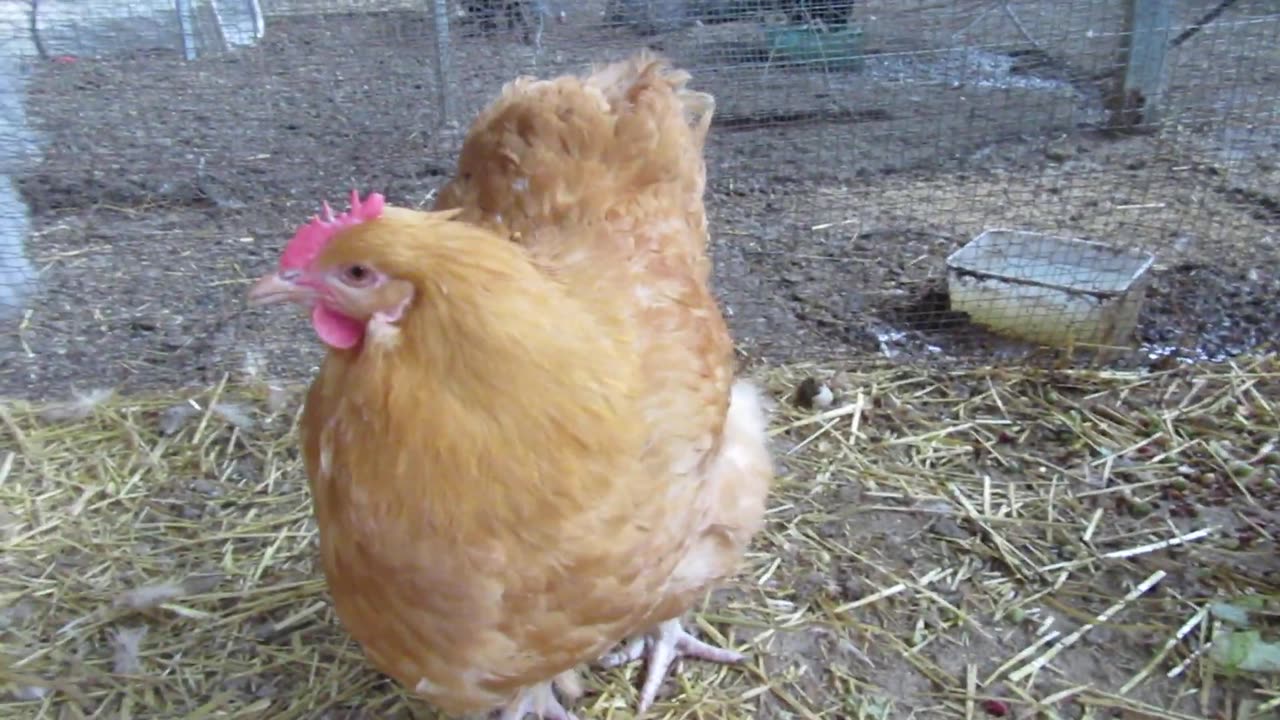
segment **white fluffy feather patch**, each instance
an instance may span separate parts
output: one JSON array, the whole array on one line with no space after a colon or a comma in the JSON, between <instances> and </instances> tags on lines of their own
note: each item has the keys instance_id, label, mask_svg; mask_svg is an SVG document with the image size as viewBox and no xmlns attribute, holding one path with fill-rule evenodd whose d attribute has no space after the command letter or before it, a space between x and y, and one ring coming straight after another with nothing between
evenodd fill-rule
<instances>
[{"instance_id":1,"label":"white fluffy feather patch","mask_svg":"<svg viewBox=\"0 0 1280 720\"><path fill-rule=\"evenodd\" d=\"M741 541L740 533L750 533L750 525L757 523L763 514L763 503L771 461L767 446L767 422L762 395L753 383L740 379L732 387L720 453L708 471L709 475L702 491L715 499L716 506L705 520L708 524L699 540L691 544L672 574L671 583L676 588L698 587L730 570L725 564L725 542L736 543ZM751 488L754 481L762 484L755 491Z\"/></svg>"},{"instance_id":2,"label":"white fluffy feather patch","mask_svg":"<svg viewBox=\"0 0 1280 720\"><path fill-rule=\"evenodd\" d=\"M401 330L395 323L374 315L366 325L366 343L369 348L381 350L388 350L394 348L399 344L401 337Z\"/></svg>"}]
</instances>

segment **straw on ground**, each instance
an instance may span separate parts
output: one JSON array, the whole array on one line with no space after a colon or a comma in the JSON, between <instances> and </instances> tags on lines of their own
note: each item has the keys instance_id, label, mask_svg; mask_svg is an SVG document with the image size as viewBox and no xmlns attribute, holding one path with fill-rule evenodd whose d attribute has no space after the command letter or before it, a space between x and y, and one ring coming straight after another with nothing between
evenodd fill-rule
<instances>
[{"instance_id":1,"label":"straw on ground","mask_svg":"<svg viewBox=\"0 0 1280 720\"><path fill-rule=\"evenodd\" d=\"M773 430L782 472L766 528L737 583L714 594L697 620L701 630L753 655L745 669L692 665L651 717L745 718L976 717L1017 711L1022 717L1103 717L1114 710L1150 718L1202 717L1227 707L1263 713L1280 701L1265 679L1234 680L1211 663L1205 650L1225 632L1208 608L1215 599L1242 603L1253 615L1273 589L1279 370L1274 358L1154 373L1064 371L869 369L799 366L763 371L760 376L780 403ZM121 717L424 717L429 712L370 670L335 621L313 562L315 530L294 439L298 392L225 382L217 388L170 397L128 398L98 392L55 407L0 403L0 564L3 718ZM596 675L583 718L631 718L636 678L633 668ZM819 377L836 392L831 408L801 411L786 401L797 383Z\"/></svg>"}]
</instances>

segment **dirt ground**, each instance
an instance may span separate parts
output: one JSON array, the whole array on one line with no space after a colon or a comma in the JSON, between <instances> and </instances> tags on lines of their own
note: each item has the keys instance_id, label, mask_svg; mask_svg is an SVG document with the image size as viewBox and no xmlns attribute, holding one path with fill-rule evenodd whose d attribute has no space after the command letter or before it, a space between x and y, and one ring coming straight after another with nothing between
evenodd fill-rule
<instances>
[{"instance_id":1,"label":"dirt ground","mask_svg":"<svg viewBox=\"0 0 1280 720\"><path fill-rule=\"evenodd\" d=\"M1101 91L1090 77L1111 60L1103 42L1115 19L1089 2L1067 23L1048 0L1010 3L1043 50L1036 52L995 12L958 37L984 4L957 2L955 11L929 13L934 2L861 2L869 59L860 73L805 73L744 61L725 69L726 38L752 32L741 26L716 26L642 39L627 30L586 27L596 17L582 14L549 29L541 57L509 37L459 39L454 63L462 121L518 72L569 72L650 44L694 70L695 84L718 95L720 120L709 149L711 207L718 289L745 357L758 361L895 358L985 364L1011 359L1023 352L952 317L940 292L944 257L987 227L1012 226L1114 242L1157 253L1157 265L1137 333L1142 348L1121 363L1151 363L1159 353L1222 359L1265 343L1280 333L1280 166L1280 18L1263 2L1240 2L1222 22L1185 43L1174 56L1168 127L1161 134L1116 136L1102 131ZM320 353L302 319L241 309L246 281L273 265L289 232L325 199L341 200L352 186L384 192L396 205L424 206L451 170L459 132L438 123L431 27L421 15L389 14L274 19L262 47L186 65L167 55L84 61L41 68L31 86L31 105L51 143L44 163L20 184L39 228L28 249L42 271L42 290L21 325L0 335L0 395L62 397L75 390L205 385L230 372L305 379ZM920 529L876 525L861 541L891 543ZM1179 20L1185 23L1214 3L1180 3ZM984 51L945 54L924 51L982 43Z\"/></svg>"},{"instance_id":2,"label":"dirt ground","mask_svg":"<svg viewBox=\"0 0 1280 720\"><path fill-rule=\"evenodd\" d=\"M508 36L458 39L454 93L464 120L518 72L569 72L650 44L697 72L698 85L718 95L720 120L709 153L718 288L745 353L766 360L894 354L985 361L1012 348L947 315L938 291L945 256L986 227L1014 226L1110 241L1156 252L1158 265L1138 332L1143 344L1214 357L1233 354L1272 337L1280 327L1277 297L1277 122L1276 21L1214 26L1182 46L1174 65L1169 130L1159 136L1111 137L1095 130L1102 117L1098 84L1083 80L1111 51L1080 24L1108 27L1116 18L1052 14L1032 3L1013 3L1025 26L1047 50L1035 55L998 13L979 18L976 3L965 12L863 5L869 60L862 72L821 74L725 60L726 37L750 47L754 25L716 25L665 36L638 39L630 30L592 27L589 13L551 27L541 57ZM342 199L352 185L381 190L395 203L424 205L451 169L459 133L438 128L430 25L421 14L279 18L261 48L186 65L168 55L49 65L33 81L30 102L51 143L44 165L20 183L39 228L28 249L42 270L43 291L17 333L4 333L0 393L60 396L88 385L142 386L208 382L251 363L276 375L305 376L318 350L301 322L240 311L245 279L270 267L290 230L325 198ZM1003 42L987 54L923 53L931 48ZM1242 3L1223 23L1261 17L1263 3Z\"/></svg>"}]
</instances>

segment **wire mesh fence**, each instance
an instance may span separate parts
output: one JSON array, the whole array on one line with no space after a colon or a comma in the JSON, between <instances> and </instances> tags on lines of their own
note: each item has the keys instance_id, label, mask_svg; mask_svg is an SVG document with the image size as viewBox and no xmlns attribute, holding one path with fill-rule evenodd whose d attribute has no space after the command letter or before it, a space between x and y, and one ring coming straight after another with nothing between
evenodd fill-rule
<instances>
[{"instance_id":1,"label":"wire mesh fence","mask_svg":"<svg viewBox=\"0 0 1280 720\"><path fill-rule=\"evenodd\" d=\"M271 266L290 231L325 199L341 199L353 187L384 192L396 205L425 206L450 174L468 121L513 77L573 72L650 46L692 72L694 85L718 98L707 162L717 290L744 354L767 360L889 357L929 363L1026 361L1047 338L1068 349L1118 345L1106 360L1131 364L1225 357L1263 345L1280 327L1276 267L1280 201L1280 7L1271 1L1033 0L617 0L574 3L398 0L43 0L4 3L0 39L0 116L5 124L0 162L0 302L5 310L0 391L59 395L74 387L208 382L230 371L306 376L320 353L301 318L242 310L246 281Z\"/></svg>"}]
</instances>

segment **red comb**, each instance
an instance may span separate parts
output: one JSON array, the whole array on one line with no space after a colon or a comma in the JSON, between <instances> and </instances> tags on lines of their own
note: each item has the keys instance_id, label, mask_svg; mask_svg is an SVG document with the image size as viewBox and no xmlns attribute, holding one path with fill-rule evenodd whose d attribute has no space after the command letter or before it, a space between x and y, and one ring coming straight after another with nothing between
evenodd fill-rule
<instances>
[{"instance_id":1,"label":"red comb","mask_svg":"<svg viewBox=\"0 0 1280 720\"><path fill-rule=\"evenodd\" d=\"M331 238L339 231L379 217L384 209L385 197L378 193L371 193L362 203L357 190L351 190L350 211L335 216L327 202L323 203L323 214L314 216L311 221L299 228L284 250L280 260L280 270L298 270L306 268L320 253Z\"/></svg>"}]
</instances>

